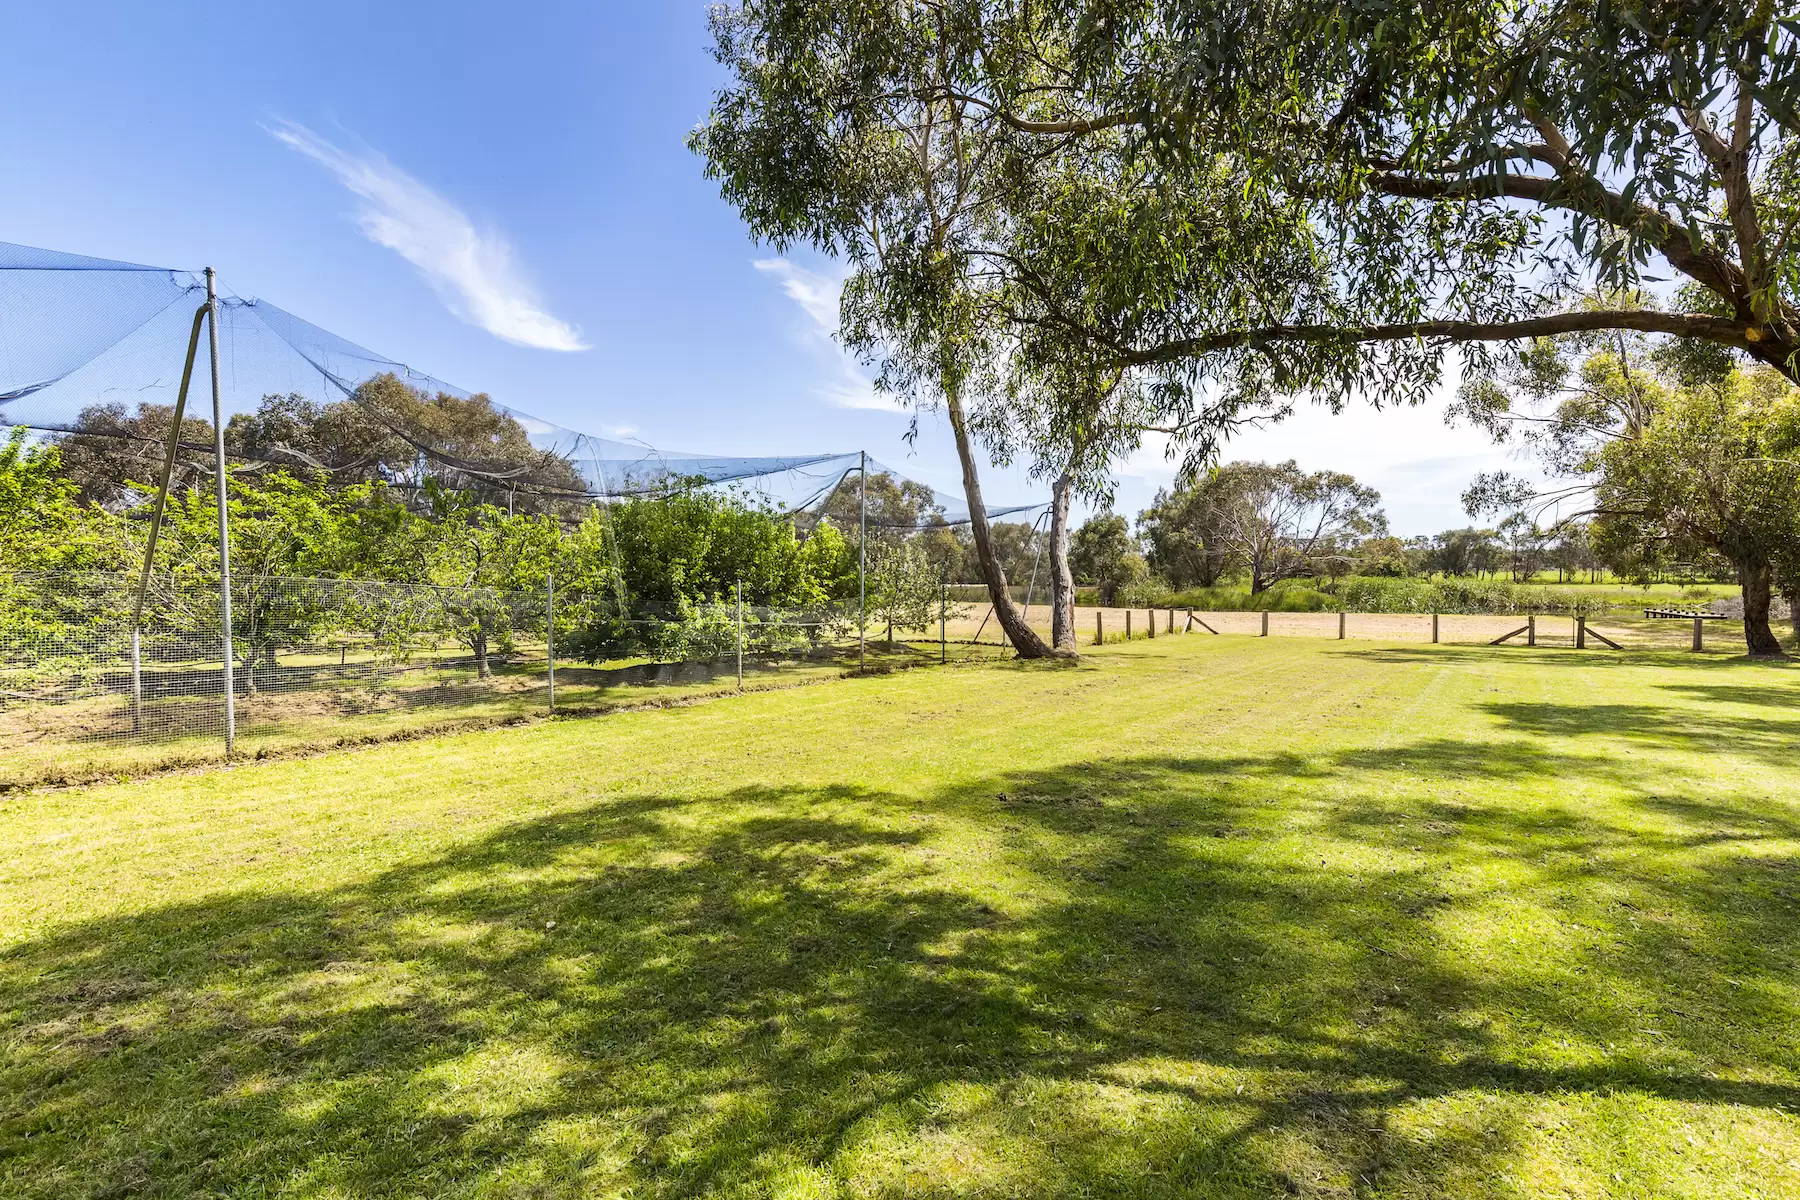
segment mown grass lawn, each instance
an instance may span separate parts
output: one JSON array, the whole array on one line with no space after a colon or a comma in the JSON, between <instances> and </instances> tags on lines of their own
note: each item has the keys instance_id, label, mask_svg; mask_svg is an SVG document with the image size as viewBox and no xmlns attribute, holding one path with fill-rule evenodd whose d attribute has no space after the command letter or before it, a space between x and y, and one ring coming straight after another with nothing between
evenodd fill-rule
<instances>
[{"instance_id":1,"label":"mown grass lawn","mask_svg":"<svg viewBox=\"0 0 1800 1200\"><path fill-rule=\"evenodd\" d=\"M0 802L0 1196L250 1195L1285 1196L1800 1196L1800 670L1672 655L1186 636L1105 648L1074 667L949 668L89 789L19 794Z\"/></svg>"}]
</instances>

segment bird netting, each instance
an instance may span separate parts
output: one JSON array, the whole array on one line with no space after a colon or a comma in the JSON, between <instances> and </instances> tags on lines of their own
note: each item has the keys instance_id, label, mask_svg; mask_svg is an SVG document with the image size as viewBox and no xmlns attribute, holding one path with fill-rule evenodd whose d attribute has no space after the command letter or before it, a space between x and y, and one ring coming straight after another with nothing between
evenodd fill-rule
<instances>
[{"instance_id":1,"label":"bird netting","mask_svg":"<svg viewBox=\"0 0 1800 1200\"><path fill-rule=\"evenodd\" d=\"M695 485L735 487L784 512L815 512L855 482L859 469L893 480L908 502L872 514L873 523L959 524L969 519L965 503L854 452L728 457L668 451L578 432L448 383L327 331L269 302L221 293L217 311L221 411L234 428L227 450L236 459L280 467L362 472L401 486L417 485L427 473L496 496L580 501L652 496ZM196 309L205 304L205 284L193 273L0 243L0 424L118 444L126 457L151 462L165 443ZM196 454L211 440L210 423L196 416L177 439ZM1041 505L991 506L990 519L1037 510Z\"/></svg>"}]
</instances>

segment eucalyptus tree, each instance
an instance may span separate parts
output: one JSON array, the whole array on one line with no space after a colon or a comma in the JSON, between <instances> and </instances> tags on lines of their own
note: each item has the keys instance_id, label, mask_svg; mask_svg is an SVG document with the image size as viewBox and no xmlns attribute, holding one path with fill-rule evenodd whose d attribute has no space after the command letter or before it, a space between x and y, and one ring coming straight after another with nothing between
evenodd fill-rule
<instances>
[{"instance_id":1,"label":"eucalyptus tree","mask_svg":"<svg viewBox=\"0 0 1800 1200\"><path fill-rule=\"evenodd\" d=\"M1513 510L1574 509L1570 520L1591 515L1593 545L1618 560L1691 562L1717 555L1730 562L1743 589L1745 645L1752 656L1779 656L1783 651L1770 626L1771 593L1800 583L1800 391L1770 366L1743 368L1695 354L1692 343L1657 341L1615 333L1586 337L1579 357L1556 345L1538 344L1510 373L1465 387L1462 403L1503 436L1519 436L1557 481L1543 490L1504 471L1479 477L1464 499L1471 513Z\"/></svg>"},{"instance_id":2,"label":"eucalyptus tree","mask_svg":"<svg viewBox=\"0 0 1800 1200\"><path fill-rule=\"evenodd\" d=\"M1280 464L1234 463L1216 469L1212 481L1223 496L1218 516L1218 538L1226 555L1242 564L1249 577L1251 594L1256 596L1278 581L1308 575L1330 574L1334 563L1351 563L1351 547L1366 537L1386 535L1387 521L1379 506L1380 494L1341 472L1306 473L1292 460Z\"/></svg>"},{"instance_id":3,"label":"eucalyptus tree","mask_svg":"<svg viewBox=\"0 0 1800 1200\"><path fill-rule=\"evenodd\" d=\"M1358 392L1381 402L1419 400L1440 382L1451 346L1479 372L1528 338L1609 328L1665 333L1711 342L1795 376L1800 337L1800 27L1768 0L1652 4L1577 0L1094 0L1062 6L1003 0L830 4L820 0L753 0L720 16L722 56L740 80L714 118L742 131L740 158L759 151L776 188L726 187L757 223L846 225L878 200L883 170L862 153L872 142L952 112L1008 187L979 195L1010 259L1006 274L1024 290L1008 312L1031 328L1085 338L1117 364L1161 371L1174 400L1309 395L1335 404ZM1657 278L1689 282L1682 307L1569 304L1577 292L1597 287L1618 298Z\"/></svg>"},{"instance_id":4,"label":"eucalyptus tree","mask_svg":"<svg viewBox=\"0 0 1800 1200\"><path fill-rule=\"evenodd\" d=\"M1014 338L1004 374L989 385L1005 402L986 405L979 413L979 423L993 456L1002 463L1028 458L1032 476L1050 481L1052 500L1047 541L1052 613L1052 645L1058 654L1077 654L1071 504L1077 494L1106 507L1113 497L1112 461L1136 446L1151 418L1140 380L1117 369L1108 370L1067 340Z\"/></svg>"},{"instance_id":5,"label":"eucalyptus tree","mask_svg":"<svg viewBox=\"0 0 1800 1200\"><path fill-rule=\"evenodd\" d=\"M879 364L879 385L922 406L942 403L955 437L976 553L1000 624L1020 654L1034 658L1051 652L1014 607L992 546L968 413L971 376L997 350L989 273L977 256L999 219L996 131L953 93L960 91L982 34L965 26L960 9L895 0L841 6L825 0L751 0L710 13L716 56L732 76L690 141L754 235L784 250L799 242L846 259L853 269L841 298L841 336L847 345Z\"/></svg>"},{"instance_id":6,"label":"eucalyptus tree","mask_svg":"<svg viewBox=\"0 0 1800 1200\"><path fill-rule=\"evenodd\" d=\"M1326 288L1327 272L1306 225L1306 206L1259 184L1225 158L1198 173L1144 152L1148 141L1124 117L1064 118L1057 110L1082 99L1084 38L1063 9L1008 0L870 0L848 5L819 0L747 0L712 10L715 54L731 75L691 143L756 236L783 248L799 242L845 259L853 269L841 302L841 337L880 366L880 385L923 405L942 403L957 443L978 557L1004 629L1024 654L1048 651L1011 608L986 527L973 442L980 437L1004 457L1020 452L1054 482L1059 505L1151 426L1192 440L1197 458L1210 448L1218 422L1271 395L1273 376L1196 407L1193 386L1204 381L1180 355L1131 357L1131 347L1184 332L1180 320L1195 310L1249 320L1294 307L1294 292ZM1125 421L1096 420L1120 395L1145 398L1149 408ZM1066 519L1052 541L1066 546Z\"/></svg>"},{"instance_id":7,"label":"eucalyptus tree","mask_svg":"<svg viewBox=\"0 0 1800 1200\"><path fill-rule=\"evenodd\" d=\"M1270 382L1290 393L1417 400L1440 380L1447 347L1460 346L1479 371L1499 345L1557 333L1621 329L1682 335L1733 350L1796 378L1800 333L1800 26L1768 0L1651 4L1588 0L1092 0L1075 6L972 5L1037 14L1027 37L1001 22L983 23L981 79L960 96L1062 159L1085 152L1100 164L1082 172L1108 200L1089 206L1092 222L1120 223L1111 211L1152 210L1224 171L1240 179L1247 211L1305 213L1304 247L1323 268L1310 287L1291 290L1261 312L1223 310L1205 288L1128 286L1143 273L1147 242L1112 236L1080 252L1087 291L1138 327L1123 339L1083 312L1059 312L1053 287L1041 318L1087 330L1125 364L1198 363L1200 373L1227 384ZM1576 291L1597 286L1622 299L1637 282L1673 277L1691 284L1684 307L1568 305ZM1227 239L1198 272L1255 270ZM1044 233L1064 261L1087 234L1060 224Z\"/></svg>"}]
</instances>

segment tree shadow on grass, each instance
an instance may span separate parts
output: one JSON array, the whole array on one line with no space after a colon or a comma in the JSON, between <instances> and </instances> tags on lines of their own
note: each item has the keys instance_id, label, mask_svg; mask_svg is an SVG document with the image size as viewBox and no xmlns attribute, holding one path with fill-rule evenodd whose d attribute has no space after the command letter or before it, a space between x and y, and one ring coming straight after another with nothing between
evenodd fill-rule
<instances>
[{"instance_id":1,"label":"tree shadow on grass","mask_svg":"<svg viewBox=\"0 0 1800 1200\"><path fill-rule=\"evenodd\" d=\"M1771 855L1688 862L1706 827L1744 807L1674 813L1658 840L1603 816L1396 794L1405 780L1518 779L1517 748L1422 744L1308 761L1281 755L1105 760L986 778L920 800L845 787L745 789L694 802L642 795L514 825L440 856L319 893L237 893L59 928L0 954L0 1192L22 1196L291 1192L767 1194L853 1178L868 1194L1348 1194L1360 1190L1471 1193L1525 1156L1529 1106L1625 1097L1770 1111L1797 1106L1790 995L1776 984L1797 950L1786 874ZM1612 920L1605 937L1560 945L1559 974L1518 961L1473 961L1442 923L1502 902L1597 926L1616 899L1654 921ZM1544 754L1529 766L1648 793L1633 764ZM951 866L976 829L994 865L970 877ZM1674 1005L1657 1040L1639 1036L1644 998ZM1296 812L1293 791L1348 784L1343 799ZM1671 954L1687 967L1679 989L1668 984Z\"/></svg>"},{"instance_id":2,"label":"tree shadow on grass","mask_svg":"<svg viewBox=\"0 0 1800 1200\"><path fill-rule=\"evenodd\" d=\"M1497 702L1479 706L1512 730L1575 744L1595 734L1639 743L1647 747L1694 752L1730 748L1731 752L1787 767L1795 762L1794 749L1800 736L1800 715L1788 720L1764 716L1752 723L1727 714L1633 703L1605 704L1597 703Z\"/></svg>"},{"instance_id":3,"label":"tree shadow on grass","mask_svg":"<svg viewBox=\"0 0 1800 1200\"><path fill-rule=\"evenodd\" d=\"M1658 648L1631 648L1621 651L1606 649L1509 645L1496 646L1464 643L1430 644L1377 646L1337 650L1343 654L1371 661L1394 663L1491 663L1567 669L1620 669L1652 666L1698 672L1732 671L1737 674L1750 669L1777 674L1795 669L1793 660L1750 658L1746 655L1698 654L1683 650Z\"/></svg>"},{"instance_id":4,"label":"tree shadow on grass","mask_svg":"<svg viewBox=\"0 0 1800 1200\"><path fill-rule=\"evenodd\" d=\"M1800 679L1789 679L1762 685L1730 684L1665 684L1660 686L1669 691L1685 697L1713 702L1751 705L1791 710L1800 709Z\"/></svg>"}]
</instances>

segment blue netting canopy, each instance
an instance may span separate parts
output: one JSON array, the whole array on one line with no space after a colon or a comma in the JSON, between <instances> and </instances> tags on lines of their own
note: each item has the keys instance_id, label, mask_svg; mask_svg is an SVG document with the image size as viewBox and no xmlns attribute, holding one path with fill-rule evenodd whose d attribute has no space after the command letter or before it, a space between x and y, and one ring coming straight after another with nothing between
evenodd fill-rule
<instances>
[{"instance_id":1,"label":"blue netting canopy","mask_svg":"<svg viewBox=\"0 0 1800 1200\"><path fill-rule=\"evenodd\" d=\"M421 397L484 403L516 422L533 448L558 462L565 494L603 500L660 494L694 485L737 487L789 512L813 511L855 474L864 457L858 452L768 456L717 456L667 451L578 432L464 390L329 332L266 301L221 293L218 313L221 407L226 417L256 413L271 396L322 405L351 401L416 450L421 461L441 462L468 476L505 480L521 474L517 463L488 463L466 444L451 445L410 412L373 401L371 385L390 376ZM0 243L0 426L22 426L49 434L93 436L95 429L130 430L130 419L143 411L174 406L195 311L205 303L205 286L200 274ZM969 516L962 499L914 484L927 520L959 523ZM188 403L190 415L210 411L210 391L201 365ZM1041 511L1041 505L990 507L989 518ZM868 472L905 480L902 474L869 459ZM313 461L294 451L294 461Z\"/></svg>"}]
</instances>

